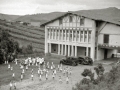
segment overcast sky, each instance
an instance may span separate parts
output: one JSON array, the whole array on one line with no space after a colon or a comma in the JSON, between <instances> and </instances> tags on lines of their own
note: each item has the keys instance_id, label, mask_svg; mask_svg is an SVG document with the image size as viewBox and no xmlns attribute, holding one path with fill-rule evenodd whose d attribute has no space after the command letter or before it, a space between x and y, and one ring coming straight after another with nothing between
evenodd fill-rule
<instances>
[{"instance_id":1,"label":"overcast sky","mask_svg":"<svg viewBox=\"0 0 120 90\"><path fill-rule=\"evenodd\" d=\"M57 11L65 12L68 11L86 10L87 9L97 9L111 7L116 7L120 9L120 0L0 0L0 13L8 14L21 15L31 14L42 13L47 13Z\"/></svg>"}]
</instances>

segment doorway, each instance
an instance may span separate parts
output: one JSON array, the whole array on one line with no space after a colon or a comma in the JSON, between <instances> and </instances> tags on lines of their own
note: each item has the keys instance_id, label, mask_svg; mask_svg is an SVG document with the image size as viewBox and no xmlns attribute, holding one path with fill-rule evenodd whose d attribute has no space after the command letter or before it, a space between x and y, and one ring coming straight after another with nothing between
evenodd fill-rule
<instances>
[{"instance_id":1,"label":"doorway","mask_svg":"<svg viewBox=\"0 0 120 90\"><path fill-rule=\"evenodd\" d=\"M104 59L107 59L108 49L105 49L104 52Z\"/></svg>"}]
</instances>

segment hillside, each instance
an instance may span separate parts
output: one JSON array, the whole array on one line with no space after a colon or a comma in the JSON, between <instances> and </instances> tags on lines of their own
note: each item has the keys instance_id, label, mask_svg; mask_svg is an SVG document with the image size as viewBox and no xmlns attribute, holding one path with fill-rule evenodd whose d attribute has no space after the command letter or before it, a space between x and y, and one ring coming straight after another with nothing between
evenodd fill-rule
<instances>
[{"instance_id":1,"label":"hillside","mask_svg":"<svg viewBox=\"0 0 120 90\"><path fill-rule=\"evenodd\" d=\"M16 19L20 17L19 15L9 15L0 13L0 19L2 20L6 20L11 21Z\"/></svg>"},{"instance_id":2,"label":"hillside","mask_svg":"<svg viewBox=\"0 0 120 90\"><path fill-rule=\"evenodd\" d=\"M65 13L63 12L53 12L51 13L43 13L39 14L27 15L22 16L16 19L15 20L15 21L19 21L30 22L33 20L40 20L42 22L43 21L45 21L43 22L48 21L55 18L56 17L61 16L61 15Z\"/></svg>"},{"instance_id":3,"label":"hillside","mask_svg":"<svg viewBox=\"0 0 120 90\"><path fill-rule=\"evenodd\" d=\"M0 31L2 29L8 31L11 36L11 38L17 41L18 41L18 42L20 45L20 47L25 46L32 44L33 48L33 50L40 51L41 52L42 51L43 53L44 49L44 29L36 27L28 26L26 26L18 24L13 23L15 24L11 24L5 21L0 21Z\"/></svg>"}]
</instances>

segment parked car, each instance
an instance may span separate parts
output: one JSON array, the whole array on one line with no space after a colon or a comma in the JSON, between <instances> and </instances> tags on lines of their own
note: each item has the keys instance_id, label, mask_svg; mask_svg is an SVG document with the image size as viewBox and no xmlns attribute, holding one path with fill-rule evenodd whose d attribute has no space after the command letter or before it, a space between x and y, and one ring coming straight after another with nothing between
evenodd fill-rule
<instances>
[{"instance_id":1,"label":"parked car","mask_svg":"<svg viewBox=\"0 0 120 90\"><path fill-rule=\"evenodd\" d=\"M63 59L60 61L60 65L61 63L67 65L77 66L78 65L78 61L77 58L69 57L65 59Z\"/></svg>"},{"instance_id":2,"label":"parked car","mask_svg":"<svg viewBox=\"0 0 120 90\"><path fill-rule=\"evenodd\" d=\"M79 60L79 64L88 65L93 65L93 61L90 57L86 56L79 56L78 59Z\"/></svg>"}]
</instances>

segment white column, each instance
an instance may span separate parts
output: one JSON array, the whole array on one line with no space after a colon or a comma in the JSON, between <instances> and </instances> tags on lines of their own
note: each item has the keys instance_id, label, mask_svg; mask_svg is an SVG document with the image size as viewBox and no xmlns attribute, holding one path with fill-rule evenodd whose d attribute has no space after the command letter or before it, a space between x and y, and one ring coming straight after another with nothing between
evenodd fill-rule
<instances>
[{"instance_id":1,"label":"white column","mask_svg":"<svg viewBox=\"0 0 120 90\"><path fill-rule=\"evenodd\" d=\"M73 36L74 37L73 33L73 29L72 31L72 43L74 40Z\"/></svg>"},{"instance_id":2,"label":"white column","mask_svg":"<svg viewBox=\"0 0 120 90\"><path fill-rule=\"evenodd\" d=\"M50 35L51 33L50 32L51 30L49 28L49 38L50 40Z\"/></svg>"},{"instance_id":3,"label":"white column","mask_svg":"<svg viewBox=\"0 0 120 90\"><path fill-rule=\"evenodd\" d=\"M51 28L51 39L53 39L53 30Z\"/></svg>"},{"instance_id":4,"label":"white column","mask_svg":"<svg viewBox=\"0 0 120 90\"><path fill-rule=\"evenodd\" d=\"M91 57L93 60L94 62L95 58L95 35L96 29L96 25L95 20L92 25L93 27L91 34Z\"/></svg>"},{"instance_id":5,"label":"white column","mask_svg":"<svg viewBox=\"0 0 120 90\"><path fill-rule=\"evenodd\" d=\"M83 42L85 42L85 32L83 28Z\"/></svg>"},{"instance_id":6,"label":"white column","mask_svg":"<svg viewBox=\"0 0 120 90\"><path fill-rule=\"evenodd\" d=\"M63 50L64 52L63 48L63 44L60 46L62 46L61 49L61 55L63 55Z\"/></svg>"},{"instance_id":7,"label":"white column","mask_svg":"<svg viewBox=\"0 0 120 90\"><path fill-rule=\"evenodd\" d=\"M70 41L70 30L68 30L68 34L69 32L68 37L68 41Z\"/></svg>"},{"instance_id":8,"label":"white column","mask_svg":"<svg viewBox=\"0 0 120 90\"><path fill-rule=\"evenodd\" d=\"M74 46L73 45L71 46L72 50L71 56L74 56Z\"/></svg>"},{"instance_id":9,"label":"white column","mask_svg":"<svg viewBox=\"0 0 120 90\"><path fill-rule=\"evenodd\" d=\"M89 42L88 39L88 35L89 31L87 31L87 44Z\"/></svg>"},{"instance_id":10,"label":"white column","mask_svg":"<svg viewBox=\"0 0 120 90\"><path fill-rule=\"evenodd\" d=\"M47 32L48 34L47 29L47 27L45 25L45 56L48 52L48 48L47 37Z\"/></svg>"},{"instance_id":11,"label":"white column","mask_svg":"<svg viewBox=\"0 0 120 90\"><path fill-rule=\"evenodd\" d=\"M70 45L68 45L68 56L70 56Z\"/></svg>"},{"instance_id":12,"label":"white column","mask_svg":"<svg viewBox=\"0 0 120 90\"><path fill-rule=\"evenodd\" d=\"M55 40L57 40L57 32L56 34L57 30L55 30Z\"/></svg>"},{"instance_id":13,"label":"white column","mask_svg":"<svg viewBox=\"0 0 120 90\"><path fill-rule=\"evenodd\" d=\"M65 29L65 42L67 39L66 35L67 37L66 33L67 34Z\"/></svg>"},{"instance_id":14,"label":"white column","mask_svg":"<svg viewBox=\"0 0 120 90\"><path fill-rule=\"evenodd\" d=\"M77 42L77 37L78 39L77 34L77 29L76 31L75 38L75 42Z\"/></svg>"},{"instance_id":15,"label":"white column","mask_svg":"<svg viewBox=\"0 0 120 90\"><path fill-rule=\"evenodd\" d=\"M88 56L88 47L86 47L86 56Z\"/></svg>"},{"instance_id":16,"label":"white column","mask_svg":"<svg viewBox=\"0 0 120 90\"><path fill-rule=\"evenodd\" d=\"M58 40L60 40L60 30L59 28L58 35Z\"/></svg>"},{"instance_id":17,"label":"white column","mask_svg":"<svg viewBox=\"0 0 120 90\"><path fill-rule=\"evenodd\" d=\"M51 43L48 43L49 47L48 48L50 54L51 52Z\"/></svg>"},{"instance_id":18,"label":"white column","mask_svg":"<svg viewBox=\"0 0 120 90\"><path fill-rule=\"evenodd\" d=\"M65 44L65 57L67 54L67 49Z\"/></svg>"},{"instance_id":19,"label":"white column","mask_svg":"<svg viewBox=\"0 0 120 90\"><path fill-rule=\"evenodd\" d=\"M64 38L63 37L64 36L63 33L63 28L62 30L62 42Z\"/></svg>"},{"instance_id":20,"label":"white column","mask_svg":"<svg viewBox=\"0 0 120 90\"><path fill-rule=\"evenodd\" d=\"M60 55L60 44L58 44L58 55Z\"/></svg>"},{"instance_id":21,"label":"white column","mask_svg":"<svg viewBox=\"0 0 120 90\"><path fill-rule=\"evenodd\" d=\"M79 29L79 43L80 41L80 37L81 39L80 35L81 33Z\"/></svg>"},{"instance_id":22,"label":"white column","mask_svg":"<svg viewBox=\"0 0 120 90\"><path fill-rule=\"evenodd\" d=\"M77 46L75 46L75 57L77 57Z\"/></svg>"}]
</instances>

